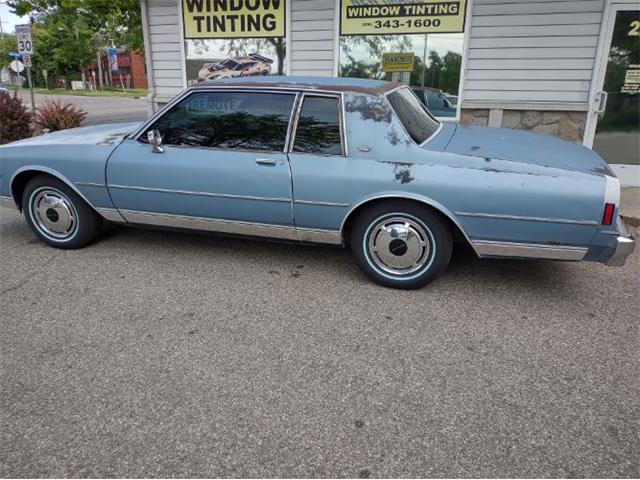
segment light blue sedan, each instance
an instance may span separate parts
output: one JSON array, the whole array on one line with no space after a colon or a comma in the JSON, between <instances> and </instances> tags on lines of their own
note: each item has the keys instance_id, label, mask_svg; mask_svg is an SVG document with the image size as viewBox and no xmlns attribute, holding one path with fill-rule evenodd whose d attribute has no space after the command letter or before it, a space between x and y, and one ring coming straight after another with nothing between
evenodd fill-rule
<instances>
[{"instance_id":1,"label":"light blue sedan","mask_svg":"<svg viewBox=\"0 0 640 480\"><path fill-rule=\"evenodd\" d=\"M551 137L512 130L461 126L435 120L409 87L379 81L291 77L264 77L206 82L185 91L145 123L95 126L53 133L0 147L0 193L3 203L21 209L30 227L41 240L57 248L80 248L93 241L105 222L200 230L304 242L350 246L357 264L371 279L383 285L400 288L421 288L444 271L450 259L453 241L466 242L479 257L497 257L592 261L621 266L636 245L618 214L620 202L619 181L601 158L589 149Z\"/></svg>"}]
</instances>

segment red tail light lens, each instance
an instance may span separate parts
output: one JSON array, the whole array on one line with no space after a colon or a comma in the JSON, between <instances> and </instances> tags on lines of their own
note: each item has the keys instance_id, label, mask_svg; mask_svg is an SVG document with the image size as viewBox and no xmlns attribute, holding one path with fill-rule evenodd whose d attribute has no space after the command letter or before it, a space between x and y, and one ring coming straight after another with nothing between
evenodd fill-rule
<instances>
[{"instance_id":1,"label":"red tail light lens","mask_svg":"<svg viewBox=\"0 0 640 480\"><path fill-rule=\"evenodd\" d=\"M613 222L614 213L615 209L615 204L613 203L606 203L605 205L603 217L602 222L603 225L611 225Z\"/></svg>"}]
</instances>

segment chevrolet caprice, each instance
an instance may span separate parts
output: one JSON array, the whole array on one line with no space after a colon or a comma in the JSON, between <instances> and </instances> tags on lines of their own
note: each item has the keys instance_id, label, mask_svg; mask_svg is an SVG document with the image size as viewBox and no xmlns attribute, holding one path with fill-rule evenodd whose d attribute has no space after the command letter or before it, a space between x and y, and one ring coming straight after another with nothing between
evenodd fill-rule
<instances>
[{"instance_id":1,"label":"chevrolet caprice","mask_svg":"<svg viewBox=\"0 0 640 480\"><path fill-rule=\"evenodd\" d=\"M636 245L619 215L620 183L601 157L587 148L548 136L512 130L465 126L437 121L408 87L380 81L293 77L263 77L205 82L186 90L144 124L120 124L88 127L46 134L0 147L0 192L3 204L19 208L36 236L55 248L81 248L97 237L104 222L199 230L350 247L356 263L369 278L387 287L408 288L422 287L442 273L449 262L454 241L466 242L479 257L590 261L621 266Z\"/></svg>"}]
</instances>

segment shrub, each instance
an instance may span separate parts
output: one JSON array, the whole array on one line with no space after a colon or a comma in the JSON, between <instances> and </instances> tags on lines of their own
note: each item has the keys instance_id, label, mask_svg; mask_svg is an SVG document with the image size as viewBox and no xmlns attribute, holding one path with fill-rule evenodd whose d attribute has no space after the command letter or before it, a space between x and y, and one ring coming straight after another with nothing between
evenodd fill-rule
<instances>
[{"instance_id":1,"label":"shrub","mask_svg":"<svg viewBox=\"0 0 640 480\"><path fill-rule=\"evenodd\" d=\"M0 145L32 136L33 131L31 123L32 115L24 105L21 99L17 97L15 91L12 97L8 92L0 93Z\"/></svg>"},{"instance_id":2,"label":"shrub","mask_svg":"<svg viewBox=\"0 0 640 480\"><path fill-rule=\"evenodd\" d=\"M35 124L39 130L55 131L65 129L79 127L87 115L84 111L72 104L64 104L60 101L46 101L38 107L35 119Z\"/></svg>"}]
</instances>

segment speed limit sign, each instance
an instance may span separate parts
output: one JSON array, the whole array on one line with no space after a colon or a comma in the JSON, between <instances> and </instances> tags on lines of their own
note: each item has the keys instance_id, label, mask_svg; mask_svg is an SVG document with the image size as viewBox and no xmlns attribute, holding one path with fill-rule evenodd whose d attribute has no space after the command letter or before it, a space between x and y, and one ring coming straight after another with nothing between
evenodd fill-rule
<instances>
[{"instance_id":1,"label":"speed limit sign","mask_svg":"<svg viewBox=\"0 0 640 480\"><path fill-rule=\"evenodd\" d=\"M34 52L31 34L29 25L16 25L15 30L17 39L18 49L19 54L33 54Z\"/></svg>"}]
</instances>

